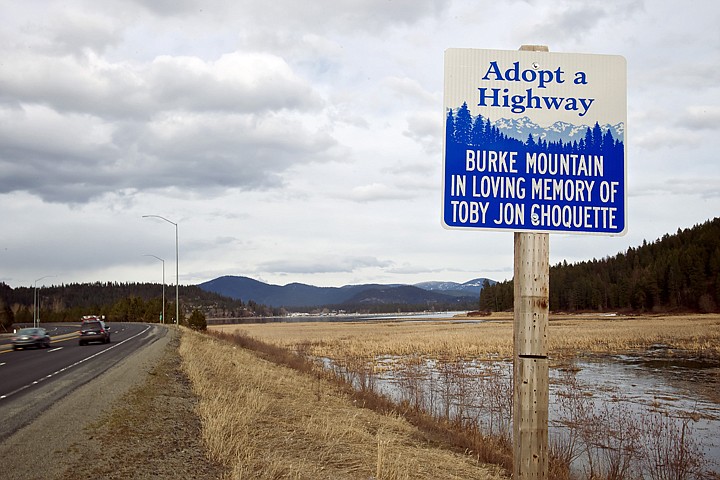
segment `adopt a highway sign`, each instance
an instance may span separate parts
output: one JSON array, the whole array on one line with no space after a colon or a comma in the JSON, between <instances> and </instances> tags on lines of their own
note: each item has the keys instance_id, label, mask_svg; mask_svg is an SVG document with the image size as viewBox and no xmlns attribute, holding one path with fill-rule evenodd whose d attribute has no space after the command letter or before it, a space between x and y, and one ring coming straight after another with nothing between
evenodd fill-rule
<instances>
[{"instance_id":1,"label":"adopt a highway sign","mask_svg":"<svg viewBox=\"0 0 720 480\"><path fill-rule=\"evenodd\" d=\"M626 62L623 57L610 55L468 49L448 49L445 53L444 82L445 135L444 139L442 221L446 228L623 235L627 227L626 155L627 83Z\"/></svg>"}]
</instances>

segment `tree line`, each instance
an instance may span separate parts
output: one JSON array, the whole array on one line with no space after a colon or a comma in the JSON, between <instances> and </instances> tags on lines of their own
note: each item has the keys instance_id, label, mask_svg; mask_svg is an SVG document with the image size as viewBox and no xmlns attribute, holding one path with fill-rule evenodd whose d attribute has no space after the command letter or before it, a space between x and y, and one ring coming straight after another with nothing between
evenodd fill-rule
<instances>
[{"instance_id":1,"label":"tree line","mask_svg":"<svg viewBox=\"0 0 720 480\"><path fill-rule=\"evenodd\" d=\"M104 315L109 322L162 322L162 284L147 283L93 282L55 285L36 289L39 306L38 313L41 323L78 322L83 315ZM282 315L282 311L251 301L244 302L203 290L197 286L179 286L179 294L181 323L196 310L208 317L218 318ZM13 288L4 283L0 283L0 331L9 330L12 324L33 323L35 290L32 286ZM165 323L175 322L175 286L165 286Z\"/></svg>"},{"instance_id":2,"label":"tree line","mask_svg":"<svg viewBox=\"0 0 720 480\"><path fill-rule=\"evenodd\" d=\"M675 235L667 234L652 243L645 242L638 248L629 247L626 252L599 260L595 259L568 265L566 261L550 267L549 294L550 310L555 311L613 311L658 312L686 311L707 313L720 311L720 217L687 229L679 229ZM481 291L479 302L479 310L490 311L513 310L513 281L509 280L492 285L486 283Z\"/></svg>"},{"instance_id":3,"label":"tree line","mask_svg":"<svg viewBox=\"0 0 720 480\"><path fill-rule=\"evenodd\" d=\"M488 148L513 149L521 149L537 152L591 153L602 154L608 157L615 156L622 156L624 152L623 140L615 139L609 127L604 131L597 121L592 128L587 127L583 137L575 140L565 142L561 140L549 141L543 138L535 138L530 133L524 142L514 138L502 132L500 128L492 123L490 119L479 115L473 117L466 102L455 111L448 109L446 120L446 142L449 147L459 147L463 149L469 146Z\"/></svg>"}]
</instances>

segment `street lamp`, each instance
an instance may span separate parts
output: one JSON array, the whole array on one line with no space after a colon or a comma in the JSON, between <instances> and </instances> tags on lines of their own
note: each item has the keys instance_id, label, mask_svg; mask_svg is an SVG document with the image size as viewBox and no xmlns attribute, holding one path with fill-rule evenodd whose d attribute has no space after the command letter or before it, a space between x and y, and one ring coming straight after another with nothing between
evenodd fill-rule
<instances>
[{"instance_id":1,"label":"street lamp","mask_svg":"<svg viewBox=\"0 0 720 480\"><path fill-rule=\"evenodd\" d=\"M35 280L34 283L34 294L33 317L33 327L36 328L39 326L39 298L37 294L37 282L46 278L56 277L53 275L47 275Z\"/></svg>"},{"instance_id":2,"label":"street lamp","mask_svg":"<svg viewBox=\"0 0 720 480\"><path fill-rule=\"evenodd\" d=\"M175 233L176 255L176 312L175 323L179 325L179 256L178 233L178 224L166 218L159 215L143 215L142 218L158 218L163 220L175 226Z\"/></svg>"},{"instance_id":3,"label":"street lamp","mask_svg":"<svg viewBox=\"0 0 720 480\"><path fill-rule=\"evenodd\" d=\"M148 256L156 258L162 262L162 323L165 324L165 269L164 265L165 263L164 259L154 255L150 254L143 254L143 256Z\"/></svg>"}]
</instances>

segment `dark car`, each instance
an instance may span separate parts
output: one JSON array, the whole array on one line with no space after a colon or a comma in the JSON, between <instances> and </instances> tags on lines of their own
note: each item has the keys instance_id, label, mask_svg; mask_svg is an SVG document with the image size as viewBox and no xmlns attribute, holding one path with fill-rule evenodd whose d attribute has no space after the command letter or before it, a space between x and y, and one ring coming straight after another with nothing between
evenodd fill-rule
<instances>
[{"instance_id":1,"label":"dark car","mask_svg":"<svg viewBox=\"0 0 720 480\"><path fill-rule=\"evenodd\" d=\"M81 323L79 345L85 345L91 342L110 343L110 330L102 320L96 319L92 320L86 320Z\"/></svg>"},{"instance_id":2,"label":"dark car","mask_svg":"<svg viewBox=\"0 0 720 480\"><path fill-rule=\"evenodd\" d=\"M12 345L14 350L21 348L26 348L32 346L38 348L47 348L50 346L51 338L43 328L22 328L15 333L11 338Z\"/></svg>"}]
</instances>

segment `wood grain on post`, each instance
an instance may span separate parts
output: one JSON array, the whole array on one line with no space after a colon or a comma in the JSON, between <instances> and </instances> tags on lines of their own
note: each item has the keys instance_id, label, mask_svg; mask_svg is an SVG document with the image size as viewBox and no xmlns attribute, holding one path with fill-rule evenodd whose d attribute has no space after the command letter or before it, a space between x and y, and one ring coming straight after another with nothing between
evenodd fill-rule
<instances>
[{"instance_id":1,"label":"wood grain on post","mask_svg":"<svg viewBox=\"0 0 720 480\"><path fill-rule=\"evenodd\" d=\"M549 395L548 346L549 280L549 234L514 232L514 380L513 417L514 479L548 479L548 417ZM523 45L520 51L548 51L548 47L540 45Z\"/></svg>"},{"instance_id":2,"label":"wood grain on post","mask_svg":"<svg viewBox=\"0 0 720 480\"><path fill-rule=\"evenodd\" d=\"M515 232L514 304L514 399L513 403L514 479L546 479L548 470L548 428L549 382L547 337L549 284L549 233L525 233Z\"/></svg>"}]
</instances>

